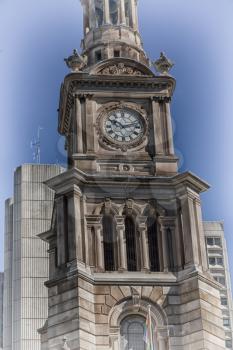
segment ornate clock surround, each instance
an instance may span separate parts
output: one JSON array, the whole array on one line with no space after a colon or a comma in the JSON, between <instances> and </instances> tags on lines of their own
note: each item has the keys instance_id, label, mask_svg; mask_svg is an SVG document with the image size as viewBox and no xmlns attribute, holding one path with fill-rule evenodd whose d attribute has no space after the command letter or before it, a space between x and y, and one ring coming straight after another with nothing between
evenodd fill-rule
<instances>
[{"instance_id":1,"label":"ornate clock surround","mask_svg":"<svg viewBox=\"0 0 233 350\"><path fill-rule=\"evenodd\" d=\"M135 103L129 102L122 101L118 102L111 102L104 105L97 111L97 118L96 127L100 146L110 151L119 150L119 149L123 152L127 152L128 149L136 149L144 147L146 145L148 133L148 117L147 113L143 107ZM107 136L104 125L105 125L105 121L110 112L120 109L125 109L131 111L135 113L136 112L140 117L141 122L143 126L143 131L141 136L133 141L127 142L114 140Z\"/></svg>"}]
</instances>

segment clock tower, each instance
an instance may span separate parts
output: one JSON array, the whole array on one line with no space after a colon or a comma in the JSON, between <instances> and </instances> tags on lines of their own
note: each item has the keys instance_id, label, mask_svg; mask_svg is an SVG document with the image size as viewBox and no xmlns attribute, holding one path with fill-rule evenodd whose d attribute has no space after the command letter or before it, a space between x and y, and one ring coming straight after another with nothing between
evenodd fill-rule
<instances>
[{"instance_id":1,"label":"clock tower","mask_svg":"<svg viewBox=\"0 0 233 350\"><path fill-rule=\"evenodd\" d=\"M151 317L153 350L220 350L225 348L219 290L221 286L209 275L202 222L200 194L208 189L208 184L190 172L179 173L174 148L170 104L175 87L175 79L168 74L173 64L163 53L154 64L157 74L151 69L149 60L144 51L138 29L137 0L82 0L84 15L84 36L81 55L76 50L65 60L71 71L66 77L61 87L59 114L59 132L65 136L68 156L68 170L48 181L47 185L55 191L55 201L51 229L39 236L49 243L50 265L48 282L49 304L49 316L45 326L41 329L42 349L99 350L143 350L147 349L143 330L149 313Z\"/></svg>"}]
</instances>

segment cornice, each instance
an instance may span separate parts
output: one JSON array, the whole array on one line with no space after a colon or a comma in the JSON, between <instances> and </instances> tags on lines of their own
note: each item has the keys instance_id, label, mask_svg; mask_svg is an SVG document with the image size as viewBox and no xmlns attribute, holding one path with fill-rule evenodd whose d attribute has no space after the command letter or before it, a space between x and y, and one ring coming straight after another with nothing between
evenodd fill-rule
<instances>
[{"instance_id":1,"label":"cornice","mask_svg":"<svg viewBox=\"0 0 233 350\"><path fill-rule=\"evenodd\" d=\"M169 102L175 88L176 83L175 79L169 76L158 76L154 77L146 76L133 76L91 75L88 73L80 72L78 73L72 73L66 76L61 88L59 112L59 125L58 129L61 134L67 134L69 131L70 115L70 111L73 107L75 94L87 94L91 95L97 92L108 92L109 90L118 92L123 92L128 91L137 93L141 90L143 92L149 92L154 95L154 100L160 102L162 101Z\"/></svg>"},{"instance_id":2,"label":"cornice","mask_svg":"<svg viewBox=\"0 0 233 350\"><path fill-rule=\"evenodd\" d=\"M99 173L93 174L88 174L76 168L73 168L45 182L51 189L55 190L57 194L63 194L72 191L75 185L79 187L82 192L82 186L90 187L92 188L101 186L102 189L114 188L118 188L119 184L127 182L128 188L138 186L145 188L162 188L168 190L175 190L180 196L187 193L187 189L190 188L198 194L207 190L211 187L207 183L195 175L189 172L184 173L173 176L136 176L118 175L110 176L106 174Z\"/></svg>"}]
</instances>

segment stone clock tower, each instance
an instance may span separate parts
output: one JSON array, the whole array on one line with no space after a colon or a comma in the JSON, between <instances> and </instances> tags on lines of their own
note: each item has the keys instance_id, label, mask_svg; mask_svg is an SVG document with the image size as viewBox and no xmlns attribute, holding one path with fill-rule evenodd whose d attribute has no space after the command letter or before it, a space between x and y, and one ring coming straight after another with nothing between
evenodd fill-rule
<instances>
[{"instance_id":1,"label":"stone clock tower","mask_svg":"<svg viewBox=\"0 0 233 350\"><path fill-rule=\"evenodd\" d=\"M174 152L172 125L170 111L170 103L175 87L175 80L168 73L173 64L163 54L154 64L159 74L153 73L143 47L138 29L137 0L82 0L84 15L84 36L81 55L76 51L65 61L72 72L66 76L61 88L59 115L59 132L65 136L68 155L68 170L47 182L48 186L56 192L51 230L39 236L49 242L50 274L47 284L49 296L49 318L41 331L42 349L99 350L146 350L143 327L149 310L151 310L154 350L220 350L225 348L219 292L220 286L208 273L199 193L208 190L208 185L192 173L178 173L177 158Z\"/></svg>"}]
</instances>

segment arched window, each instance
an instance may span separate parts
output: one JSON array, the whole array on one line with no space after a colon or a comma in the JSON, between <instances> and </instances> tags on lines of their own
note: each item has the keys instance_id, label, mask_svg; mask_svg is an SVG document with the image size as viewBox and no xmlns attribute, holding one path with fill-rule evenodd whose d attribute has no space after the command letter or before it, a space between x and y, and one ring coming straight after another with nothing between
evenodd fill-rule
<instances>
[{"instance_id":1,"label":"arched window","mask_svg":"<svg viewBox=\"0 0 233 350\"><path fill-rule=\"evenodd\" d=\"M125 8L126 24L128 26L132 26L131 13L130 1L129 0L125 0Z\"/></svg>"},{"instance_id":2,"label":"arched window","mask_svg":"<svg viewBox=\"0 0 233 350\"><path fill-rule=\"evenodd\" d=\"M103 0L95 0L95 9L96 19L96 23L98 27L103 25L104 15L104 13Z\"/></svg>"},{"instance_id":3,"label":"arched window","mask_svg":"<svg viewBox=\"0 0 233 350\"><path fill-rule=\"evenodd\" d=\"M146 320L143 317L135 315L126 318L122 321L120 330L121 340L121 344L120 349L123 350L146 350L146 344L144 340L144 329Z\"/></svg>"},{"instance_id":4,"label":"arched window","mask_svg":"<svg viewBox=\"0 0 233 350\"><path fill-rule=\"evenodd\" d=\"M140 268L140 260L139 251L140 253L139 244L138 233L136 229L135 221L134 221L133 217L129 216L126 216L125 221L125 231L126 241L127 259L128 271L138 271Z\"/></svg>"},{"instance_id":5,"label":"arched window","mask_svg":"<svg viewBox=\"0 0 233 350\"><path fill-rule=\"evenodd\" d=\"M109 0L109 4L110 18L111 24L116 25L118 24L119 18L119 0Z\"/></svg>"},{"instance_id":6,"label":"arched window","mask_svg":"<svg viewBox=\"0 0 233 350\"><path fill-rule=\"evenodd\" d=\"M160 271L159 253L158 244L158 236L157 223L156 218L152 216L153 217L148 217L147 222L148 242L149 249L150 269L151 271L156 272Z\"/></svg>"},{"instance_id":7,"label":"arched window","mask_svg":"<svg viewBox=\"0 0 233 350\"><path fill-rule=\"evenodd\" d=\"M104 215L103 218L102 222L103 230L103 236L104 252L105 270L108 271L115 271L116 269L116 233L114 221L112 215Z\"/></svg>"}]
</instances>

